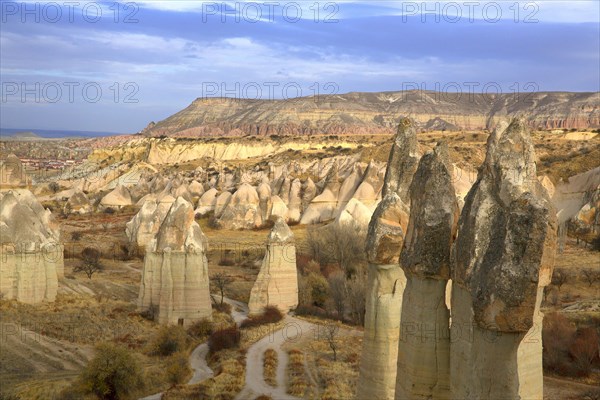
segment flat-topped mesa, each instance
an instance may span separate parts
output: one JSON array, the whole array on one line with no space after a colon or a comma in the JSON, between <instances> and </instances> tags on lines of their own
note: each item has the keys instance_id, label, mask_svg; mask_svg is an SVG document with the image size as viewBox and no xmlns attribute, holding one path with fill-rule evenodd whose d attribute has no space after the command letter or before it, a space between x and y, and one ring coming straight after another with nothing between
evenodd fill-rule
<instances>
[{"instance_id":1,"label":"flat-topped mesa","mask_svg":"<svg viewBox=\"0 0 600 400\"><path fill-rule=\"evenodd\" d=\"M0 193L0 292L5 299L13 299L26 303L37 303L43 301L55 301L58 287L58 278L64 276L63 249L59 242L59 232L58 227L52 219L50 211L44 208L30 191L23 189Z\"/></svg>"},{"instance_id":2,"label":"flat-topped mesa","mask_svg":"<svg viewBox=\"0 0 600 400\"><path fill-rule=\"evenodd\" d=\"M515 119L509 125L501 124L489 138L486 159L479 171L478 178L468 194L459 221L458 236L453 249L455 260L453 275L452 301L451 392L452 398L525 399L543 399L541 328L543 315L539 312L544 288L550 281L553 269L557 226L555 213L545 190L536 177L534 149L524 120Z\"/></svg>"},{"instance_id":3,"label":"flat-topped mesa","mask_svg":"<svg viewBox=\"0 0 600 400\"><path fill-rule=\"evenodd\" d=\"M266 306L275 306L284 313L296 308L298 304L298 289L296 259L296 251L294 241L294 234L282 218L277 218L273 227L268 236L267 249L261 268L251 292L248 306L250 315L261 314Z\"/></svg>"},{"instance_id":4,"label":"flat-topped mesa","mask_svg":"<svg viewBox=\"0 0 600 400\"><path fill-rule=\"evenodd\" d=\"M206 239L199 226L194 220L194 210L192 205L182 197L178 197L176 201L172 204L158 231L147 247L145 259L139 298L139 304L142 309L153 307L158 307L158 322L168 324L181 324L187 326L203 318L211 318L211 307L209 287L208 264L205 254L206 248Z\"/></svg>"},{"instance_id":5,"label":"flat-topped mesa","mask_svg":"<svg viewBox=\"0 0 600 400\"><path fill-rule=\"evenodd\" d=\"M389 193L396 192L405 203L408 203L408 193L413 175L417 168L419 158L418 151L418 143L416 133L416 124L411 118L402 118L399 124L390 153L382 191L382 197L384 197Z\"/></svg>"},{"instance_id":6,"label":"flat-topped mesa","mask_svg":"<svg viewBox=\"0 0 600 400\"><path fill-rule=\"evenodd\" d=\"M450 276L451 262L451 246L456 234L459 213L459 209L452 180L452 170L449 160L447 146L442 142L432 151L422 156L410 187L411 210L410 217L401 255L401 266L406 274L407 282L403 297L401 316L402 322L399 345L395 399L449 399L450 334L449 329L449 311L445 303L446 286Z\"/></svg>"},{"instance_id":7,"label":"flat-topped mesa","mask_svg":"<svg viewBox=\"0 0 600 400\"><path fill-rule=\"evenodd\" d=\"M417 163L410 153L416 151L416 135L413 124L407 119L403 119L398 129L398 133L391 151L384 180L383 191L385 195L373 213L369 224L365 249L369 264L366 302L365 327L360 365L357 399L394 399L399 336L401 323L400 314L406 278L398 263L409 218L409 208L404 200Z\"/></svg>"}]
</instances>

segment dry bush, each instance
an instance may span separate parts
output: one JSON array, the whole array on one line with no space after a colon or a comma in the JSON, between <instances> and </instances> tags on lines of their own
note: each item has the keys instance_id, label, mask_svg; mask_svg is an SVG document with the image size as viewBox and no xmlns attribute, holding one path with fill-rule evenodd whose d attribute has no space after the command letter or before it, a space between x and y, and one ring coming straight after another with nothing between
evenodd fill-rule
<instances>
[{"instance_id":1,"label":"dry bush","mask_svg":"<svg viewBox=\"0 0 600 400\"><path fill-rule=\"evenodd\" d=\"M592 327L584 327L577 329L575 325L564 316L558 313L547 314L544 320L542 335L543 343L543 357L544 369L555 373L562 376L588 376L592 370L594 362L598 361L599 355L599 345L600 341L598 331Z\"/></svg>"},{"instance_id":2,"label":"dry bush","mask_svg":"<svg viewBox=\"0 0 600 400\"><path fill-rule=\"evenodd\" d=\"M288 352L289 358L287 368L287 372L288 384L287 393L297 397L304 398L307 391L311 385L307 379L304 364L304 353L297 349L293 349Z\"/></svg>"},{"instance_id":3,"label":"dry bush","mask_svg":"<svg viewBox=\"0 0 600 400\"><path fill-rule=\"evenodd\" d=\"M214 300L212 306L213 310L230 315L231 313L232 307L230 304L223 302L225 303L216 302Z\"/></svg>"},{"instance_id":4,"label":"dry bush","mask_svg":"<svg viewBox=\"0 0 600 400\"><path fill-rule=\"evenodd\" d=\"M233 325L233 326L219 330L213 332L209 338L208 343L209 348L211 355L219 351L226 349L235 348L239 346L241 336L237 326Z\"/></svg>"},{"instance_id":5,"label":"dry bush","mask_svg":"<svg viewBox=\"0 0 600 400\"><path fill-rule=\"evenodd\" d=\"M240 328L250 328L268 324L277 323L283 319L283 315L279 309L275 306L266 306L262 314L250 317L246 319L240 324Z\"/></svg>"},{"instance_id":6,"label":"dry bush","mask_svg":"<svg viewBox=\"0 0 600 400\"><path fill-rule=\"evenodd\" d=\"M188 335L189 335L195 339L199 340L209 336L213 331L213 322L206 318L200 320L193 323L187 330Z\"/></svg>"},{"instance_id":7,"label":"dry bush","mask_svg":"<svg viewBox=\"0 0 600 400\"><path fill-rule=\"evenodd\" d=\"M334 224L321 228L312 228L308 229L306 238L310 257L315 260L322 266L333 264L343 270L347 277L351 277L366 266L366 255L364 249L364 245L367 233L366 228L354 223L341 226Z\"/></svg>"},{"instance_id":8,"label":"dry bush","mask_svg":"<svg viewBox=\"0 0 600 400\"><path fill-rule=\"evenodd\" d=\"M596 329L592 327L588 327L579 329L569 349L569 353L571 356L580 375L584 376L588 376L592 370L593 364L599 357L600 338Z\"/></svg>"},{"instance_id":9,"label":"dry bush","mask_svg":"<svg viewBox=\"0 0 600 400\"><path fill-rule=\"evenodd\" d=\"M167 326L162 326L150 341L148 353L150 354L164 357L169 356L177 352L185 351L188 346L187 334L183 327L176 325L169 325Z\"/></svg>"},{"instance_id":10,"label":"dry bush","mask_svg":"<svg viewBox=\"0 0 600 400\"><path fill-rule=\"evenodd\" d=\"M264 378L266 383L274 387L277 387L276 374L278 363L278 357L277 352L273 349L268 349L264 352L263 367L263 372Z\"/></svg>"},{"instance_id":11,"label":"dry bush","mask_svg":"<svg viewBox=\"0 0 600 400\"><path fill-rule=\"evenodd\" d=\"M183 383L190 375L192 371L189 364L189 355L185 352L177 352L170 357L167 364L166 370L167 378L169 383L174 386Z\"/></svg>"},{"instance_id":12,"label":"dry bush","mask_svg":"<svg viewBox=\"0 0 600 400\"><path fill-rule=\"evenodd\" d=\"M576 327L571 323L562 315L558 313L553 313L545 315L542 332L543 348L543 361L545 369L551 371L558 373L562 375L569 366L570 362L568 352L574 335L576 331Z\"/></svg>"},{"instance_id":13,"label":"dry bush","mask_svg":"<svg viewBox=\"0 0 600 400\"><path fill-rule=\"evenodd\" d=\"M95 356L86 367L80 378L82 387L84 387L87 392L95 394L98 398L108 400L133 398L137 391L143 387L142 369L138 361L133 354L124 348L113 344L105 343L97 346Z\"/></svg>"}]
</instances>

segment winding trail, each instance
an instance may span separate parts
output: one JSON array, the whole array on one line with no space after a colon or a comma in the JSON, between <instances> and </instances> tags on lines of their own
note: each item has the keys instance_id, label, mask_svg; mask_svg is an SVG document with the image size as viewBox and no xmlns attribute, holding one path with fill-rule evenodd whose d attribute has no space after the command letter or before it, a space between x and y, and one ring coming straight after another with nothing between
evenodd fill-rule
<instances>
[{"instance_id":1,"label":"winding trail","mask_svg":"<svg viewBox=\"0 0 600 400\"><path fill-rule=\"evenodd\" d=\"M245 386L235 399L241 400L254 399L261 395L266 395L278 400L299 400L299 398L287 394L287 381L286 372L288 361L288 353L281 348L287 342L296 342L306 335L314 334L314 324L289 315L284 318L284 327L267 335L249 347L246 356L246 369ZM206 358L209 352L207 341L195 347L190 356L190 364L193 371L193 377L188 381L188 385L196 384L213 377L214 373L207 363ZM278 359L276 375L277 387L272 387L265 382L263 372L264 351L270 348L276 351ZM232 306L231 315L238 327L247 317L248 309L246 304L235 300L225 298L224 301ZM141 400L160 400L162 392L139 399Z\"/></svg>"},{"instance_id":2,"label":"winding trail","mask_svg":"<svg viewBox=\"0 0 600 400\"><path fill-rule=\"evenodd\" d=\"M303 336L313 334L314 325L312 323L298 319L292 316L287 316L284 321L285 325L282 329L271 333L264 337L249 348L246 355L246 384L235 399L244 400L254 399L261 395L266 395L278 400L295 400L300 398L292 396L287 393L287 385L286 370L288 362L288 355L286 351L282 350L282 345L289 341L292 342L298 341ZM263 369L264 351L270 348L275 350L278 356L278 361L276 375L277 387L272 387L264 381Z\"/></svg>"},{"instance_id":3,"label":"winding trail","mask_svg":"<svg viewBox=\"0 0 600 400\"><path fill-rule=\"evenodd\" d=\"M206 358L209 352L208 343L204 342L197 346L190 355L190 365L193 372L193 376L186 384L190 385L199 383L214 376L214 373L207 363ZM232 306L231 315L237 325L239 326L243 320L247 318L248 310L247 305L241 302L226 298L224 298L224 301ZM165 392L161 392L139 399L142 400L160 400L162 395Z\"/></svg>"}]
</instances>

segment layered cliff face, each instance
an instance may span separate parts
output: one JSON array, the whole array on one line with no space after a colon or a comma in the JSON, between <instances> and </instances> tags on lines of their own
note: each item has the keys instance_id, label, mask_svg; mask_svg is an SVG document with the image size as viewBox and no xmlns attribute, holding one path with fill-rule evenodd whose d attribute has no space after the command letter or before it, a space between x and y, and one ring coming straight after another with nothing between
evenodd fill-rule
<instances>
[{"instance_id":1,"label":"layered cliff face","mask_svg":"<svg viewBox=\"0 0 600 400\"><path fill-rule=\"evenodd\" d=\"M444 93L421 91L406 91L404 92L354 93L282 100L252 100L225 98L212 98L198 99L185 109L145 130L143 135L154 136L166 135L191 136L297 135L328 134L359 134L392 133L401 115L411 115L419 127L434 129L488 129L507 116L518 114L528 114L528 123L533 127L544 129L561 128L596 128L600 126L600 107L597 100L598 93L573 93L547 92L514 94Z\"/></svg>"},{"instance_id":2,"label":"layered cliff face","mask_svg":"<svg viewBox=\"0 0 600 400\"><path fill-rule=\"evenodd\" d=\"M58 283L58 278L64 275L63 251L59 241L59 235L58 226L53 222L50 211L43 208L32 193L27 190L14 190L4 193L0 193L0 237L1 243L0 266L0 292L5 299L14 299L26 303L35 303L43 301L54 301L57 293Z\"/></svg>"},{"instance_id":3,"label":"layered cliff face","mask_svg":"<svg viewBox=\"0 0 600 400\"><path fill-rule=\"evenodd\" d=\"M205 253L207 241L199 226L194 220L193 206L180 196L171 206L155 236L148 245L145 257L139 297L139 305L143 310L152 307L158 307L158 322L165 324L181 324L187 326L203 318L211 318L211 307L209 287L208 264Z\"/></svg>"},{"instance_id":4,"label":"layered cliff face","mask_svg":"<svg viewBox=\"0 0 600 400\"><path fill-rule=\"evenodd\" d=\"M274 306L284 313L296 308L298 304L298 289L296 259L296 252L293 233L282 218L277 218L267 240L267 251L261 265L259 273L251 291L248 307L250 316L262 313L267 306Z\"/></svg>"},{"instance_id":5,"label":"layered cliff face","mask_svg":"<svg viewBox=\"0 0 600 400\"><path fill-rule=\"evenodd\" d=\"M409 223L401 255L401 265L407 278L407 282L402 303L401 318L402 322L398 356L396 399L450 399L450 350L449 311L445 304L446 288L451 268L451 246L456 234L459 209L452 181L452 167L449 160L447 146L440 143L433 151L424 155L420 161L410 187L411 206Z\"/></svg>"},{"instance_id":6,"label":"layered cliff face","mask_svg":"<svg viewBox=\"0 0 600 400\"><path fill-rule=\"evenodd\" d=\"M496 399L515 398L542 399L541 320L540 305L544 286L549 284L553 268L557 226L555 212L545 190L536 177L535 156L528 130L523 120L513 120L509 126L502 125L489 137L487 155L476 182L467 196L459 222L458 237L454 247L456 262L453 274L452 303L451 388L452 398L481 398Z\"/></svg>"},{"instance_id":7,"label":"layered cliff face","mask_svg":"<svg viewBox=\"0 0 600 400\"><path fill-rule=\"evenodd\" d=\"M386 194L375 210L369 224L366 246L367 258L369 262L364 336L360 367L357 399L393 399L396 385L396 368L401 321L400 314L406 282L406 278L398 263L408 222L409 209L406 202L408 185L416 168L416 132L413 121L405 119L399 125L382 187Z\"/></svg>"}]
</instances>

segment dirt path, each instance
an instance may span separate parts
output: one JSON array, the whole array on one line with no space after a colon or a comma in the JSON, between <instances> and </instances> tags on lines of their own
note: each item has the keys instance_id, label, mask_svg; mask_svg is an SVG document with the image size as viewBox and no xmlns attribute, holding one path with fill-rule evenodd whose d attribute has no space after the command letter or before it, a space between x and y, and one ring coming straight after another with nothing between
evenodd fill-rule
<instances>
[{"instance_id":1,"label":"dirt path","mask_svg":"<svg viewBox=\"0 0 600 400\"><path fill-rule=\"evenodd\" d=\"M309 322L289 316L285 318L285 326L281 329L263 338L251 346L248 350L246 356L246 385L235 399L241 400L254 399L261 395L266 395L278 400L295 399L299 398L287 394L286 370L288 361L288 354L282 349L282 345L289 341L298 341L302 336L311 334L313 325ZM276 375L277 387L272 387L265 382L263 374L263 367L264 351L270 348L275 350L278 356L278 363Z\"/></svg>"},{"instance_id":2,"label":"dirt path","mask_svg":"<svg viewBox=\"0 0 600 400\"><path fill-rule=\"evenodd\" d=\"M208 365L206 360L209 350L207 342L204 342L195 348L190 355L190 365L193 372L192 378L188 381L188 385L196 384L213 377L214 373ZM243 303L230 299L224 297L224 301L232 306L231 315L238 327L242 321L247 318L248 310L247 306ZM145 397L139 400L160 400L163 392Z\"/></svg>"}]
</instances>

